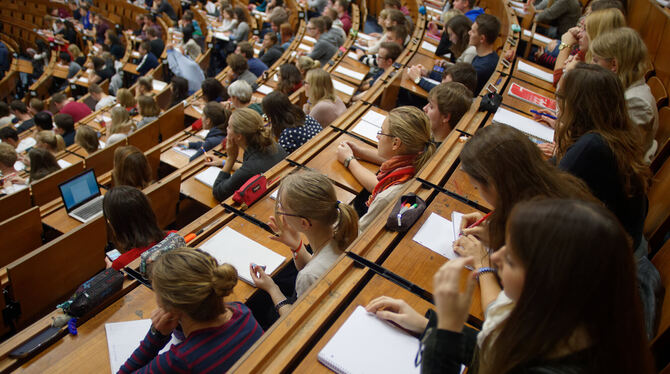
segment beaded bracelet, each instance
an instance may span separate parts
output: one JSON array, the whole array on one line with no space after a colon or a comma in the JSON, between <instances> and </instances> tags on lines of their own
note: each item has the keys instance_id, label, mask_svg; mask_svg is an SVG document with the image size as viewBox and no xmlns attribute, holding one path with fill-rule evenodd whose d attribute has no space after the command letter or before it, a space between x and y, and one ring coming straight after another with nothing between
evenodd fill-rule
<instances>
[{"instance_id":1,"label":"beaded bracelet","mask_svg":"<svg viewBox=\"0 0 670 374\"><path fill-rule=\"evenodd\" d=\"M480 275L484 273L493 273L493 274L497 273L497 269L490 267L481 267L483 268L479 268L476 273L476 277L477 281L479 281Z\"/></svg>"},{"instance_id":2,"label":"beaded bracelet","mask_svg":"<svg viewBox=\"0 0 670 374\"><path fill-rule=\"evenodd\" d=\"M288 299L284 299L284 300L275 305L275 308L278 313L279 311L283 306L287 305L291 305L290 301Z\"/></svg>"}]
</instances>

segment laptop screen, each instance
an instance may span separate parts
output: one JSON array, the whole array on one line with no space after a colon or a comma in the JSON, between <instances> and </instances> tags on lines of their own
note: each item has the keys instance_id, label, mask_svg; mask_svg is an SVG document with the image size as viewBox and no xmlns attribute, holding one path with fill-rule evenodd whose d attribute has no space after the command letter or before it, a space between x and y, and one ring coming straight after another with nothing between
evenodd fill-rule
<instances>
[{"instance_id":1,"label":"laptop screen","mask_svg":"<svg viewBox=\"0 0 670 374\"><path fill-rule=\"evenodd\" d=\"M63 201L68 212L78 207L84 203L101 194L97 182L93 169L91 169L59 185L60 190Z\"/></svg>"}]
</instances>

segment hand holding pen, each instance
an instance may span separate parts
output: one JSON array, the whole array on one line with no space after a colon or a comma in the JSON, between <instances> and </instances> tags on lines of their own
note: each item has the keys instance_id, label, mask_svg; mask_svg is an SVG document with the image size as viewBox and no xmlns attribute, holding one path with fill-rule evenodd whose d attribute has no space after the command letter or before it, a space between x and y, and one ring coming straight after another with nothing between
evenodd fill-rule
<instances>
[{"instance_id":1,"label":"hand holding pen","mask_svg":"<svg viewBox=\"0 0 670 374\"><path fill-rule=\"evenodd\" d=\"M545 109L541 109L539 110L529 110L533 115L533 119L538 122L542 123L552 128L555 128L557 118L553 112Z\"/></svg>"},{"instance_id":2,"label":"hand holding pen","mask_svg":"<svg viewBox=\"0 0 670 374\"><path fill-rule=\"evenodd\" d=\"M460 228L462 235L472 235L478 238L483 241L488 242L488 229L487 225L485 221L489 218L491 213L484 215L478 211L473 213L465 214L462 219Z\"/></svg>"}]
</instances>

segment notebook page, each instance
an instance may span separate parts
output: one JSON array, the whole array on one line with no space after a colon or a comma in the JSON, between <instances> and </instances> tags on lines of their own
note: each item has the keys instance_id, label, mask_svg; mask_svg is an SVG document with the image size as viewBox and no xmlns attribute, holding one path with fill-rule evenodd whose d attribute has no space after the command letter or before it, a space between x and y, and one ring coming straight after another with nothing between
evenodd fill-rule
<instances>
[{"instance_id":1,"label":"notebook page","mask_svg":"<svg viewBox=\"0 0 670 374\"><path fill-rule=\"evenodd\" d=\"M200 245L200 249L204 250L216 258L219 264L228 263L235 267L239 278L248 283L254 285L249 273L249 265L253 263L264 266L266 266L265 273L271 274L284 262L285 258L273 251L229 227L225 227L215 235L204 243Z\"/></svg>"},{"instance_id":2,"label":"notebook page","mask_svg":"<svg viewBox=\"0 0 670 374\"><path fill-rule=\"evenodd\" d=\"M432 44L425 41L423 41L421 45L422 48L431 52L434 53L436 52L437 48L436 46Z\"/></svg>"},{"instance_id":3,"label":"notebook page","mask_svg":"<svg viewBox=\"0 0 670 374\"><path fill-rule=\"evenodd\" d=\"M171 148L178 153L189 158L196 154L197 153L197 149L188 149L177 146Z\"/></svg>"},{"instance_id":4,"label":"notebook page","mask_svg":"<svg viewBox=\"0 0 670 374\"><path fill-rule=\"evenodd\" d=\"M358 123L355 127L353 127L351 131L368 139L376 143L377 141L377 134L381 129L381 127L378 127L364 120Z\"/></svg>"},{"instance_id":5,"label":"notebook page","mask_svg":"<svg viewBox=\"0 0 670 374\"><path fill-rule=\"evenodd\" d=\"M535 40L548 44L552 41L552 39L543 35L536 33L535 34L533 37L534 39ZM530 30L524 29L523 32L524 36L530 37L532 33L531 32Z\"/></svg>"},{"instance_id":6,"label":"notebook page","mask_svg":"<svg viewBox=\"0 0 670 374\"><path fill-rule=\"evenodd\" d=\"M517 67L519 71L526 73L549 83L553 83L553 74L549 73L537 68L530 65L520 60L519 61Z\"/></svg>"},{"instance_id":7,"label":"notebook page","mask_svg":"<svg viewBox=\"0 0 670 374\"><path fill-rule=\"evenodd\" d=\"M362 117L363 120L368 122L380 128L381 128L383 122L386 118L386 116L373 110L368 110Z\"/></svg>"},{"instance_id":8,"label":"notebook page","mask_svg":"<svg viewBox=\"0 0 670 374\"><path fill-rule=\"evenodd\" d=\"M302 39L302 40L310 42L315 44L317 41L316 39L310 36L306 35L304 35Z\"/></svg>"},{"instance_id":9,"label":"notebook page","mask_svg":"<svg viewBox=\"0 0 670 374\"><path fill-rule=\"evenodd\" d=\"M346 84L343 83L337 80L333 79L332 81L335 89L348 95L353 95L355 88Z\"/></svg>"},{"instance_id":10,"label":"notebook page","mask_svg":"<svg viewBox=\"0 0 670 374\"><path fill-rule=\"evenodd\" d=\"M257 91L263 94L267 95L273 91L274 90L270 87L266 85L262 85L257 88Z\"/></svg>"},{"instance_id":11,"label":"notebook page","mask_svg":"<svg viewBox=\"0 0 670 374\"><path fill-rule=\"evenodd\" d=\"M452 222L433 212L418 231L413 238L414 241L443 256L449 259L454 259L459 256L453 251L453 241L455 240L454 231L454 226Z\"/></svg>"},{"instance_id":12,"label":"notebook page","mask_svg":"<svg viewBox=\"0 0 670 374\"><path fill-rule=\"evenodd\" d=\"M16 153L21 153L32 147L36 145L36 139L32 137L28 137L20 141L20 142L16 148Z\"/></svg>"},{"instance_id":13,"label":"notebook page","mask_svg":"<svg viewBox=\"0 0 670 374\"><path fill-rule=\"evenodd\" d=\"M339 66L334 70L337 72L341 73L346 76L349 76L357 80L363 80L365 76L364 74L346 68L341 66Z\"/></svg>"},{"instance_id":14,"label":"notebook page","mask_svg":"<svg viewBox=\"0 0 670 374\"><path fill-rule=\"evenodd\" d=\"M105 324L110 362L111 372L113 374L117 373L120 368L131 355L139 346L140 342L144 339L151 326L151 319L136 320L124 322L110 323ZM173 335L171 341L158 353L161 354L169 350L171 346L181 343Z\"/></svg>"},{"instance_id":15,"label":"notebook page","mask_svg":"<svg viewBox=\"0 0 670 374\"><path fill-rule=\"evenodd\" d=\"M362 306L358 306L318 355L318 360L335 372L342 374L387 373L420 373L420 368L414 365L415 359L419 346L419 340L397 327L365 311Z\"/></svg>"},{"instance_id":16,"label":"notebook page","mask_svg":"<svg viewBox=\"0 0 670 374\"><path fill-rule=\"evenodd\" d=\"M515 128L530 136L541 140L545 142L553 142L554 136L554 130L549 127L544 125L529 118L500 107L495 114L492 121L495 123L504 124Z\"/></svg>"},{"instance_id":17,"label":"notebook page","mask_svg":"<svg viewBox=\"0 0 670 374\"><path fill-rule=\"evenodd\" d=\"M459 212L453 211L451 215L451 219L453 228L454 241L455 240L460 236L461 231L461 227L462 221L464 214Z\"/></svg>"},{"instance_id":18,"label":"notebook page","mask_svg":"<svg viewBox=\"0 0 670 374\"><path fill-rule=\"evenodd\" d=\"M219 167L211 166L206 169L195 176L195 179L208 186L213 188L214 183L221 170Z\"/></svg>"},{"instance_id":19,"label":"notebook page","mask_svg":"<svg viewBox=\"0 0 670 374\"><path fill-rule=\"evenodd\" d=\"M156 91L160 91L164 89L167 85L167 83L162 81L156 80L154 79L152 82L152 89Z\"/></svg>"},{"instance_id":20,"label":"notebook page","mask_svg":"<svg viewBox=\"0 0 670 374\"><path fill-rule=\"evenodd\" d=\"M72 165L73 164L67 161L62 159L58 159L57 161L58 165L62 168L66 168Z\"/></svg>"}]
</instances>

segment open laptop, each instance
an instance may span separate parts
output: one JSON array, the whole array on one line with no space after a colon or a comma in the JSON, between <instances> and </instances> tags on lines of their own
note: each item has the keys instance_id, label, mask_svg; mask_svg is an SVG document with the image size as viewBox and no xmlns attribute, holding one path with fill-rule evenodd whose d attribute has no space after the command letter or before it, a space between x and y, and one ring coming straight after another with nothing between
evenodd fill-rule
<instances>
[{"instance_id":1,"label":"open laptop","mask_svg":"<svg viewBox=\"0 0 670 374\"><path fill-rule=\"evenodd\" d=\"M102 213L102 205L103 197L101 194L94 171L91 169L82 173L59 185L61 196L69 216L81 222L85 223L98 216Z\"/></svg>"}]
</instances>

